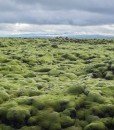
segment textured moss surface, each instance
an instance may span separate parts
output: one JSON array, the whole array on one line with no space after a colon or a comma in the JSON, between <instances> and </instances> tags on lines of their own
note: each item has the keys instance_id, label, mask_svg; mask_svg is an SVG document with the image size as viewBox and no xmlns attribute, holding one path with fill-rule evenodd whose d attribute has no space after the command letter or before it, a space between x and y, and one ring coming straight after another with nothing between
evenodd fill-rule
<instances>
[{"instance_id":1,"label":"textured moss surface","mask_svg":"<svg viewBox=\"0 0 114 130\"><path fill-rule=\"evenodd\" d=\"M77 40L61 38L49 39L31 39L1 38L0 41L0 130L113 130L114 128L114 40Z\"/></svg>"}]
</instances>

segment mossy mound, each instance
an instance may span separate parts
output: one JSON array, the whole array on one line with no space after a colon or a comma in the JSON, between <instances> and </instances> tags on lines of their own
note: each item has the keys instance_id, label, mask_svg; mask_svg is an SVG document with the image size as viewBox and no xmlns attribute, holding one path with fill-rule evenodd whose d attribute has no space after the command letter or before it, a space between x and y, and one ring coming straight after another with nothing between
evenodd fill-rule
<instances>
[{"instance_id":1,"label":"mossy mound","mask_svg":"<svg viewBox=\"0 0 114 130\"><path fill-rule=\"evenodd\" d=\"M73 95L77 94L80 94L85 93L86 86L77 84L74 85L69 88L69 93L71 94L75 94Z\"/></svg>"},{"instance_id":2,"label":"mossy mound","mask_svg":"<svg viewBox=\"0 0 114 130\"><path fill-rule=\"evenodd\" d=\"M1 91L0 94L1 99L0 97L0 103L4 103L3 102L8 100L10 97L8 93L4 91Z\"/></svg>"},{"instance_id":3,"label":"mossy mound","mask_svg":"<svg viewBox=\"0 0 114 130\"><path fill-rule=\"evenodd\" d=\"M61 124L62 128L66 128L74 125L75 121L76 120L72 119L68 116L62 116L61 119Z\"/></svg>"},{"instance_id":4,"label":"mossy mound","mask_svg":"<svg viewBox=\"0 0 114 130\"><path fill-rule=\"evenodd\" d=\"M95 78L103 78L109 80L113 80L114 78L113 65L113 63L112 65L109 61L108 63L103 63L99 64L101 63L97 64L96 64L90 67L89 68L88 66L86 71L90 73L92 73L92 77Z\"/></svg>"},{"instance_id":5,"label":"mossy mound","mask_svg":"<svg viewBox=\"0 0 114 130\"><path fill-rule=\"evenodd\" d=\"M94 114L99 116L100 117L113 117L114 115L114 105L103 105L99 106L96 106L92 108L92 110Z\"/></svg>"},{"instance_id":6,"label":"mossy mound","mask_svg":"<svg viewBox=\"0 0 114 130\"><path fill-rule=\"evenodd\" d=\"M41 111L37 114L39 115L37 119L37 121L38 121L40 126L46 129L48 129L53 130L51 129L56 130L60 130L61 128L60 120L60 116L59 113L55 112L47 111Z\"/></svg>"},{"instance_id":7,"label":"mossy mound","mask_svg":"<svg viewBox=\"0 0 114 130\"><path fill-rule=\"evenodd\" d=\"M107 130L105 126L102 122L94 122L90 124L85 127L84 130Z\"/></svg>"},{"instance_id":8,"label":"mossy mound","mask_svg":"<svg viewBox=\"0 0 114 130\"><path fill-rule=\"evenodd\" d=\"M15 108L10 108L7 113L7 118L12 124L13 122L13 126L19 128L17 127L21 127L20 126L25 124L27 119L30 117L30 110L26 108L18 107L13 107Z\"/></svg>"}]
</instances>

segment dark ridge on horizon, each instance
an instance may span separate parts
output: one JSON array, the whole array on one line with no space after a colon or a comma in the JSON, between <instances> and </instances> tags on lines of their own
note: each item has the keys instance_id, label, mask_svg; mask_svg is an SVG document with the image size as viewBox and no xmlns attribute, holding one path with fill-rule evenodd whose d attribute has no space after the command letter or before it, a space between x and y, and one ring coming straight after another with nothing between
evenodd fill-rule
<instances>
[{"instance_id":1,"label":"dark ridge on horizon","mask_svg":"<svg viewBox=\"0 0 114 130\"><path fill-rule=\"evenodd\" d=\"M106 35L102 35L98 34L94 35L95 34L91 35L85 35L87 34L81 35L67 34L62 34L64 35L59 34L61 35L57 34L12 34L14 35L10 34L12 35L8 34L10 35L0 35L0 38L54 38L59 37L66 38L66 37L74 39L114 39L114 36Z\"/></svg>"}]
</instances>

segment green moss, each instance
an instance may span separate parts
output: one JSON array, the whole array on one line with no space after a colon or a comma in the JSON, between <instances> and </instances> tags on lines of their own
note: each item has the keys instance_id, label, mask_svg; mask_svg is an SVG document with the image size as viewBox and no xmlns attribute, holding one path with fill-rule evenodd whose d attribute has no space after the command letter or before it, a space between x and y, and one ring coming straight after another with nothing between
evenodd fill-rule
<instances>
[{"instance_id":1,"label":"green moss","mask_svg":"<svg viewBox=\"0 0 114 130\"><path fill-rule=\"evenodd\" d=\"M111 69L114 73L114 63L112 64L111 65Z\"/></svg>"},{"instance_id":2,"label":"green moss","mask_svg":"<svg viewBox=\"0 0 114 130\"><path fill-rule=\"evenodd\" d=\"M37 116L33 116L28 119L28 124L31 125L38 125L38 121Z\"/></svg>"},{"instance_id":3,"label":"green moss","mask_svg":"<svg viewBox=\"0 0 114 130\"><path fill-rule=\"evenodd\" d=\"M8 126L7 126L4 124L0 124L0 130L14 130L12 127Z\"/></svg>"},{"instance_id":4,"label":"green moss","mask_svg":"<svg viewBox=\"0 0 114 130\"><path fill-rule=\"evenodd\" d=\"M63 130L83 130L81 129L83 128L79 127L71 126L73 127L69 127Z\"/></svg>"},{"instance_id":5,"label":"green moss","mask_svg":"<svg viewBox=\"0 0 114 130\"><path fill-rule=\"evenodd\" d=\"M100 116L101 117L106 117L104 116L109 117L113 117L114 115L114 105L100 105L102 106L97 106L92 108L93 113L96 115Z\"/></svg>"},{"instance_id":6,"label":"green moss","mask_svg":"<svg viewBox=\"0 0 114 130\"><path fill-rule=\"evenodd\" d=\"M33 98L26 96L22 96L22 97L17 98L19 99L15 99L18 104L21 105L32 105L33 101Z\"/></svg>"},{"instance_id":7,"label":"green moss","mask_svg":"<svg viewBox=\"0 0 114 130\"><path fill-rule=\"evenodd\" d=\"M42 68L36 71L40 72L48 72L52 69L48 68Z\"/></svg>"},{"instance_id":8,"label":"green moss","mask_svg":"<svg viewBox=\"0 0 114 130\"><path fill-rule=\"evenodd\" d=\"M41 89L46 86L45 85L44 83L37 83L36 86L38 89Z\"/></svg>"},{"instance_id":9,"label":"green moss","mask_svg":"<svg viewBox=\"0 0 114 130\"><path fill-rule=\"evenodd\" d=\"M53 69L49 71L49 75L54 76L59 76L59 75L61 72L60 71L56 69Z\"/></svg>"},{"instance_id":10,"label":"green moss","mask_svg":"<svg viewBox=\"0 0 114 130\"><path fill-rule=\"evenodd\" d=\"M60 112L65 110L67 107L69 103L69 100L63 100L65 99L58 101L55 102L54 110L55 108L55 110Z\"/></svg>"},{"instance_id":11,"label":"green moss","mask_svg":"<svg viewBox=\"0 0 114 130\"><path fill-rule=\"evenodd\" d=\"M113 52L114 48L114 40L88 40L64 38L44 39L39 39L1 38L0 41L0 122L3 129L24 129L30 130L34 129L49 130L82 130L86 127L89 129L94 127L97 123L103 123L110 130L114 128L114 118L113 120L114 112L114 99L113 101L114 93L114 79L114 56Z\"/></svg>"},{"instance_id":12,"label":"green moss","mask_svg":"<svg viewBox=\"0 0 114 130\"><path fill-rule=\"evenodd\" d=\"M0 119L2 120L6 120L7 110L8 112L7 108L3 107L0 107Z\"/></svg>"},{"instance_id":13,"label":"green moss","mask_svg":"<svg viewBox=\"0 0 114 130\"><path fill-rule=\"evenodd\" d=\"M4 103L3 102L8 100L9 98L10 97L8 93L4 91L1 91L0 94L0 103Z\"/></svg>"},{"instance_id":14,"label":"green moss","mask_svg":"<svg viewBox=\"0 0 114 130\"><path fill-rule=\"evenodd\" d=\"M65 54L63 55L62 56L62 57L69 60L74 61L77 59L73 54Z\"/></svg>"},{"instance_id":15,"label":"green moss","mask_svg":"<svg viewBox=\"0 0 114 130\"><path fill-rule=\"evenodd\" d=\"M54 110L58 112L62 112L63 111L69 107L69 99L66 98L65 100L64 96L62 100L59 96L58 98L54 97L56 98L52 100L52 97L49 101L48 99L48 103L46 99L45 103L45 107L49 108L53 108ZM48 98L49 98L49 97L48 96Z\"/></svg>"},{"instance_id":16,"label":"green moss","mask_svg":"<svg viewBox=\"0 0 114 130\"><path fill-rule=\"evenodd\" d=\"M77 76L73 73L66 73L65 75L70 79L72 80L77 78Z\"/></svg>"},{"instance_id":17,"label":"green moss","mask_svg":"<svg viewBox=\"0 0 114 130\"><path fill-rule=\"evenodd\" d=\"M105 79L109 80L113 80L114 78L114 76L112 72L111 71L107 71L106 74Z\"/></svg>"},{"instance_id":18,"label":"green moss","mask_svg":"<svg viewBox=\"0 0 114 130\"><path fill-rule=\"evenodd\" d=\"M8 58L4 55L1 55L0 58L0 62L2 63L6 63L10 61L11 60L7 59Z\"/></svg>"},{"instance_id":19,"label":"green moss","mask_svg":"<svg viewBox=\"0 0 114 130\"><path fill-rule=\"evenodd\" d=\"M32 72L30 73L29 73L23 76L26 78L31 77L36 77L36 74Z\"/></svg>"},{"instance_id":20,"label":"green moss","mask_svg":"<svg viewBox=\"0 0 114 130\"><path fill-rule=\"evenodd\" d=\"M20 129L18 130L42 130L40 126L25 126Z\"/></svg>"},{"instance_id":21,"label":"green moss","mask_svg":"<svg viewBox=\"0 0 114 130\"><path fill-rule=\"evenodd\" d=\"M76 119L75 124L75 126L83 128L86 128L84 127L88 125L88 122L84 120L82 120Z\"/></svg>"},{"instance_id":22,"label":"green moss","mask_svg":"<svg viewBox=\"0 0 114 130\"><path fill-rule=\"evenodd\" d=\"M77 94L81 94L84 93L86 87L82 85L77 84L72 86L71 86L68 91L70 94L75 94L73 95Z\"/></svg>"},{"instance_id":23,"label":"green moss","mask_svg":"<svg viewBox=\"0 0 114 130\"><path fill-rule=\"evenodd\" d=\"M10 108L7 113L7 119L11 121L11 122L15 122L17 125L18 123L21 124L25 123L26 119L28 119L30 117L30 113L29 109L28 109L24 107L12 107L14 108Z\"/></svg>"},{"instance_id":24,"label":"green moss","mask_svg":"<svg viewBox=\"0 0 114 130\"><path fill-rule=\"evenodd\" d=\"M112 129L114 126L114 119L110 117L105 117L107 118L101 118L101 120L105 125L108 129Z\"/></svg>"},{"instance_id":25,"label":"green moss","mask_svg":"<svg viewBox=\"0 0 114 130\"><path fill-rule=\"evenodd\" d=\"M90 92L87 97L87 101L90 102L91 102L104 103L105 101L103 97L98 93L92 92Z\"/></svg>"},{"instance_id":26,"label":"green moss","mask_svg":"<svg viewBox=\"0 0 114 130\"><path fill-rule=\"evenodd\" d=\"M45 102L35 99L32 100L32 105L38 109L39 110L41 110L45 108Z\"/></svg>"},{"instance_id":27,"label":"green moss","mask_svg":"<svg viewBox=\"0 0 114 130\"><path fill-rule=\"evenodd\" d=\"M68 116L62 116L61 119L61 124L62 128L66 128L74 125L75 121L76 120L72 119Z\"/></svg>"},{"instance_id":28,"label":"green moss","mask_svg":"<svg viewBox=\"0 0 114 130\"><path fill-rule=\"evenodd\" d=\"M30 90L29 93L30 98L32 96L38 96L42 94L42 92L38 90Z\"/></svg>"},{"instance_id":29,"label":"green moss","mask_svg":"<svg viewBox=\"0 0 114 130\"><path fill-rule=\"evenodd\" d=\"M29 89L22 89L17 91L17 95L18 97L23 96L31 96L29 97L34 96L38 96L42 94L42 92L38 90L33 88L34 89L30 88L32 89L27 88Z\"/></svg>"},{"instance_id":30,"label":"green moss","mask_svg":"<svg viewBox=\"0 0 114 130\"><path fill-rule=\"evenodd\" d=\"M88 111L81 109L83 110L79 110L78 109L77 114L78 119L85 120L85 119L87 112Z\"/></svg>"},{"instance_id":31,"label":"green moss","mask_svg":"<svg viewBox=\"0 0 114 130\"><path fill-rule=\"evenodd\" d=\"M94 122L99 120L101 119L97 116L92 115L88 115L86 118L86 119L89 123Z\"/></svg>"},{"instance_id":32,"label":"green moss","mask_svg":"<svg viewBox=\"0 0 114 130\"><path fill-rule=\"evenodd\" d=\"M70 116L72 118L76 118L77 117L75 108L67 108L69 109L65 109L62 113L63 115Z\"/></svg>"},{"instance_id":33,"label":"green moss","mask_svg":"<svg viewBox=\"0 0 114 130\"><path fill-rule=\"evenodd\" d=\"M50 124L52 125L48 128L51 130L61 130L61 124L59 123L53 123L55 124Z\"/></svg>"},{"instance_id":34,"label":"green moss","mask_svg":"<svg viewBox=\"0 0 114 130\"><path fill-rule=\"evenodd\" d=\"M50 114L50 111L42 111L38 113L38 118L37 118L40 125L42 127L46 129L60 130L59 129L61 128L60 121L60 117L59 113L55 112L51 112Z\"/></svg>"},{"instance_id":35,"label":"green moss","mask_svg":"<svg viewBox=\"0 0 114 130\"><path fill-rule=\"evenodd\" d=\"M79 97L76 101L76 102L75 106L76 110L80 110L81 108L85 108L86 104L86 96L83 96Z\"/></svg>"},{"instance_id":36,"label":"green moss","mask_svg":"<svg viewBox=\"0 0 114 130\"><path fill-rule=\"evenodd\" d=\"M58 48L58 45L55 43L51 45L51 47L56 48Z\"/></svg>"},{"instance_id":37,"label":"green moss","mask_svg":"<svg viewBox=\"0 0 114 130\"><path fill-rule=\"evenodd\" d=\"M84 128L84 130L106 130L106 129L105 125L101 122L95 122L91 123Z\"/></svg>"}]
</instances>

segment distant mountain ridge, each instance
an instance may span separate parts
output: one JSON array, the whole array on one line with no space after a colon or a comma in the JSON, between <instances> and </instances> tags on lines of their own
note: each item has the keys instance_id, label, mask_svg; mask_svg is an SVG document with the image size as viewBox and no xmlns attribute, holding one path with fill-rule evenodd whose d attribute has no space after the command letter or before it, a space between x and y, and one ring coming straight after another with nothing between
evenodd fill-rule
<instances>
[{"instance_id":1,"label":"distant mountain ridge","mask_svg":"<svg viewBox=\"0 0 114 130\"><path fill-rule=\"evenodd\" d=\"M18 37L23 38L49 38L53 37L51 38L56 37L67 37L71 38L84 39L114 39L114 36L109 35L105 35L95 34L96 35L92 34L91 35L89 34L90 35L86 34L79 34L81 35L75 34L69 34L65 33L61 34L53 34L49 33L51 34L45 33L37 33L39 34L35 33L26 33L22 34L5 34L7 35L3 34L5 35L0 35L0 37L13 37L11 38L15 37L20 38Z\"/></svg>"}]
</instances>

